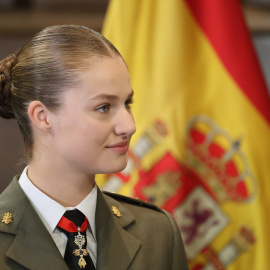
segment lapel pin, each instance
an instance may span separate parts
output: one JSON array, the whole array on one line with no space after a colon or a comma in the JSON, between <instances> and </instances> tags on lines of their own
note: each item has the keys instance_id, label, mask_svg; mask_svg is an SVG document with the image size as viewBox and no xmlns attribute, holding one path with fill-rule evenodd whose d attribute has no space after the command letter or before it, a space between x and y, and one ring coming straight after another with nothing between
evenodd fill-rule
<instances>
[{"instance_id":1,"label":"lapel pin","mask_svg":"<svg viewBox=\"0 0 270 270\"><path fill-rule=\"evenodd\" d=\"M12 213L8 212L6 213L5 213L2 219L2 223L8 224L12 222L12 217L13 219Z\"/></svg>"},{"instance_id":2,"label":"lapel pin","mask_svg":"<svg viewBox=\"0 0 270 270\"><path fill-rule=\"evenodd\" d=\"M117 217L121 217L122 216L119 210L114 206L112 206L112 208L113 214L117 216Z\"/></svg>"}]
</instances>

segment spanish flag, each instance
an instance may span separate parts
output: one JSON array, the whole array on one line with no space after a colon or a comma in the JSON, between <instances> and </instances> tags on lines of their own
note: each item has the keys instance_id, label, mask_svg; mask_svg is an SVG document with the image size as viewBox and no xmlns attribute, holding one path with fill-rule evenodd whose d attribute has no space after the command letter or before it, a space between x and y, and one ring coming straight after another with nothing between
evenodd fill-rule
<instances>
[{"instance_id":1,"label":"spanish flag","mask_svg":"<svg viewBox=\"0 0 270 270\"><path fill-rule=\"evenodd\" d=\"M171 212L177 221L182 234L191 270L212 270L216 269L243 270L251 269L262 270L269 270L270 236L269 232L270 216L270 99L241 11L239 0L111 0L104 24L103 33L119 50L128 65L135 94L134 115L137 126L137 131L133 138L127 167L123 172L111 175L101 182L102 188L150 201Z\"/></svg>"}]
</instances>

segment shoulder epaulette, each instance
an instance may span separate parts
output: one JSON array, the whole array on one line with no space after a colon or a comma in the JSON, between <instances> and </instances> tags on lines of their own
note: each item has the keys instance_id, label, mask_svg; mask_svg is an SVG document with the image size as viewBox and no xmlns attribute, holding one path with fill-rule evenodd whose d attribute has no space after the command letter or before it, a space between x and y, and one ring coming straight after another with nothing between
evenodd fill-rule
<instances>
[{"instance_id":1,"label":"shoulder epaulette","mask_svg":"<svg viewBox=\"0 0 270 270\"><path fill-rule=\"evenodd\" d=\"M113 192L103 191L104 194L118 201L119 201L135 205L140 207L144 207L147 208L161 212L163 212L159 207L149 202L144 201L142 200L129 197L119 194Z\"/></svg>"}]
</instances>

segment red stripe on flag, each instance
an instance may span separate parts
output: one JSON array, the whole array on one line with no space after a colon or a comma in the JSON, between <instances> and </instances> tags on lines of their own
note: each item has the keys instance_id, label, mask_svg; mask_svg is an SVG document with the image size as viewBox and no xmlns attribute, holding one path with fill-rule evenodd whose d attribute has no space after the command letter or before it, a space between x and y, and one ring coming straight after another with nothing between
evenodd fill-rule
<instances>
[{"instance_id":1,"label":"red stripe on flag","mask_svg":"<svg viewBox=\"0 0 270 270\"><path fill-rule=\"evenodd\" d=\"M245 24L240 5L237 0L184 0L190 8L198 23L212 44L217 54L233 78L245 94L250 100L270 125L270 101L269 96L259 63L252 44L250 36Z\"/></svg>"}]
</instances>

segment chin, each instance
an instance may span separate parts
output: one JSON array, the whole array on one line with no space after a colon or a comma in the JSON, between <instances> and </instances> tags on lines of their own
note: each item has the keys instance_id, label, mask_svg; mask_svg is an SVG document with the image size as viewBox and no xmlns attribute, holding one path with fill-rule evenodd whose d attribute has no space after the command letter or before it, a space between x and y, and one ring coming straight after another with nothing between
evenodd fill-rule
<instances>
[{"instance_id":1,"label":"chin","mask_svg":"<svg viewBox=\"0 0 270 270\"><path fill-rule=\"evenodd\" d=\"M108 174L121 172L122 171L126 168L127 164L127 160L124 161L126 162L119 162L119 163L117 162L109 164L111 165L110 168L108 167L105 173ZM116 164L117 163L119 164Z\"/></svg>"}]
</instances>

